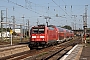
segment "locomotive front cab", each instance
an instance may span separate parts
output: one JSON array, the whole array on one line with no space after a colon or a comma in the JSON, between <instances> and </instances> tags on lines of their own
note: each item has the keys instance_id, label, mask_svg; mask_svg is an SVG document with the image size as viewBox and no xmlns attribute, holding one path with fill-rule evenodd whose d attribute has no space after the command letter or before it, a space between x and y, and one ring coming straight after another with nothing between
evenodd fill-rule
<instances>
[{"instance_id":1,"label":"locomotive front cab","mask_svg":"<svg viewBox=\"0 0 90 60\"><path fill-rule=\"evenodd\" d=\"M36 27L32 27L31 34L30 44L33 45L37 46L41 46L46 44L46 36L45 31L46 33L45 26L34 26Z\"/></svg>"}]
</instances>

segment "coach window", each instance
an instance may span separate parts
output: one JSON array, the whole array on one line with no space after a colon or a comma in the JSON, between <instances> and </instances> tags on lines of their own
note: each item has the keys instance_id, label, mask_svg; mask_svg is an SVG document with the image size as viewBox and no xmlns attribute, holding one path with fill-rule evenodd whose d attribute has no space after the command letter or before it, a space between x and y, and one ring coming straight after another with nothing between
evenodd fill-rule
<instances>
[{"instance_id":1,"label":"coach window","mask_svg":"<svg viewBox=\"0 0 90 60\"><path fill-rule=\"evenodd\" d=\"M44 29L42 28L43 29L39 29L39 33L44 33Z\"/></svg>"},{"instance_id":2,"label":"coach window","mask_svg":"<svg viewBox=\"0 0 90 60\"><path fill-rule=\"evenodd\" d=\"M33 28L35 29L32 29L32 33L38 33L38 29L37 28Z\"/></svg>"}]
</instances>

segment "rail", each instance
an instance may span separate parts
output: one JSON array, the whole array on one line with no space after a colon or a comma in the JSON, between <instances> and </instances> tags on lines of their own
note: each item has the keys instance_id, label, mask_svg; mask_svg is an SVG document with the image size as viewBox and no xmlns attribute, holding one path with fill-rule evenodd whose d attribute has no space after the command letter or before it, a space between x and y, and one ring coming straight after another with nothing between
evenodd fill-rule
<instances>
[{"instance_id":1,"label":"rail","mask_svg":"<svg viewBox=\"0 0 90 60\"><path fill-rule=\"evenodd\" d=\"M26 45L14 45L16 46L12 46L1 48L0 49L0 58L8 56L14 54L22 52L29 50L28 46Z\"/></svg>"}]
</instances>

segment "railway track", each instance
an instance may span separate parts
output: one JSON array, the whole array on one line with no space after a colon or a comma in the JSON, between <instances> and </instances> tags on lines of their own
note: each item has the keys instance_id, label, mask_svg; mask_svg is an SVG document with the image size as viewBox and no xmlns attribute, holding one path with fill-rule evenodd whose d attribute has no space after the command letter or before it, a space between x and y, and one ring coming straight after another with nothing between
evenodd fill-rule
<instances>
[{"instance_id":1,"label":"railway track","mask_svg":"<svg viewBox=\"0 0 90 60\"><path fill-rule=\"evenodd\" d=\"M8 46L0 48L0 59L8 56L16 54L22 52L29 50L30 50L26 44L22 45L18 45Z\"/></svg>"},{"instance_id":2,"label":"railway track","mask_svg":"<svg viewBox=\"0 0 90 60\"><path fill-rule=\"evenodd\" d=\"M79 43L81 42L79 41L75 43L74 42L76 41L74 40L71 44L69 40L69 42L66 42L57 46L52 47L55 49L49 51L48 53L44 55L43 53L41 57L40 55L32 58L28 58L28 60L30 59L31 60L60 60L65 54L66 56L66 53L72 49L74 45L75 46L78 42Z\"/></svg>"},{"instance_id":3,"label":"railway track","mask_svg":"<svg viewBox=\"0 0 90 60\"><path fill-rule=\"evenodd\" d=\"M36 60L60 60L58 59L63 58L61 57L65 55L63 54L66 54L72 47L71 46L66 48L64 46L63 48L56 50L58 51L55 50L51 52L49 53L51 54L47 54L45 57L41 58L43 57L39 58L36 58Z\"/></svg>"},{"instance_id":4,"label":"railway track","mask_svg":"<svg viewBox=\"0 0 90 60\"><path fill-rule=\"evenodd\" d=\"M80 38L76 38L74 39L69 41L55 46L51 46L43 49L37 50L36 49L32 50L27 50L27 51L15 54L2 58L0 59L3 60L1 59L5 60L3 59L12 60L21 60L19 59L28 60L48 60L46 59L50 60L54 60L52 59L57 60L61 58L61 57L65 55L68 51L72 49L73 45L74 47L75 45L80 43L81 41L81 39Z\"/></svg>"}]
</instances>

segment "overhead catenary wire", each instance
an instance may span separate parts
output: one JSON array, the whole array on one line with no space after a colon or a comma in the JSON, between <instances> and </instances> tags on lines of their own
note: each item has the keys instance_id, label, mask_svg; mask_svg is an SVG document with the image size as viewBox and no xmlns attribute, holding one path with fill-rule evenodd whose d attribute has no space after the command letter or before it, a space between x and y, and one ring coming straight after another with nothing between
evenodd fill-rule
<instances>
[{"instance_id":1,"label":"overhead catenary wire","mask_svg":"<svg viewBox=\"0 0 90 60\"><path fill-rule=\"evenodd\" d=\"M63 1L65 0L61 0L65 3L63 4L67 4Z\"/></svg>"},{"instance_id":2,"label":"overhead catenary wire","mask_svg":"<svg viewBox=\"0 0 90 60\"><path fill-rule=\"evenodd\" d=\"M63 13L64 11L66 15L67 14L69 17L69 14L57 4L54 0L51 0L61 9L62 9Z\"/></svg>"},{"instance_id":3,"label":"overhead catenary wire","mask_svg":"<svg viewBox=\"0 0 90 60\"><path fill-rule=\"evenodd\" d=\"M40 14L40 13L37 12L26 7L14 2L10 0L7 1L10 2L16 5L26 9L31 11L37 14ZM41 14L41 15L42 15L43 14Z\"/></svg>"},{"instance_id":4,"label":"overhead catenary wire","mask_svg":"<svg viewBox=\"0 0 90 60\"><path fill-rule=\"evenodd\" d=\"M55 0L53 0L55 3L52 5L52 6L50 5L49 8L51 8L49 9L50 17L53 17L53 16L51 16L51 15L54 15L54 17L57 17L55 16L56 12L58 13L58 11L56 11L56 10L59 6L60 10L62 9L64 11L65 14L64 15L67 15L68 14L68 16L72 16L74 14L74 11L73 11L75 7L74 6L79 6L79 7L84 5L68 5L68 4L65 4L65 2L63 3L63 5L57 4L57 2ZM40 12L36 10L41 10L41 9L37 9L38 7L42 7L42 6L36 3L31 2L31 0L27 0L27 1L30 1L31 3L30 3L30 5L28 4L28 5L23 5L23 4L21 4L19 2L18 0L14 1L14 0L4 0L9 2L9 4L11 3L12 4L12 2L9 1L12 1L18 4L20 4L21 6L19 6L17 5L18 7L23 9L24 8L25 9L28 8L28 12L30 10L30 12L34 11L34 13L36 13L36 14L39 13L40 17L42 13L42 16L44 16L46 13L44 14L45 11L43 11L43 14L42 11ZM82 8L76 9L75 11L77 11L78 10L78 12L81 12L79 9L81 9ZM52 11L50 9L52 9L53 10L52 7L54 8L54 11L53 14L52 14ZM45 6L43 5L44 7L43 8L45 9L45 7L48 9L48 6ZM68 6L70 7L71 11L70 10L68 11ZM13 7L16 8L16 6ZM75 15L78 15L75 13ZM33 17L30 17L30 18L33 18ZM21 6L23 6L23 8ZM62 7L64 7L63 9ZM61 13L63 13L60 11ZM20 11L19 13L21 13ZM28 2L26 3L27 4ZM35 5L37 5L35 6ZM16 9L16 10L18 10ZM31 11L31 10L33 10ZM63 0L62 0L63 1ZM24 3L25 3L25 2ZM56 4L55 3L56 3ZM15 4L14 5L15 5ZM54 4L55 4L55 5ZM57 4L57 5L56 5ZM53 5L54 5L54 6ZM54 7L55 7L55 8ZM57 7L57 8L56 7ZM73 9L72 8L73 8ZM17 11L18 12L18 11ZM70 11L70 12L69 11ZM37 12L37 13L36 13ZM48 13L48 12L47 12ZM55 14L54 13L55 13ZM70 13L70 14L69 14ZM20 16L20 15L19 15ZM33 16L33 15L32 15ZM36 16L37 17L37 16ZM65 16L66 17L66 16ZM25 17L26 18L26 17ZM67 18L68 18L68 17Z\"/></svg>"},{"instance_id":5,"label":"overhead catenary wire","mask_svg":"<svg viewBox=\"0 0 90 60\"><path fill-rule=\"evenodd\" d=\"M45 14L41 13L45 11L36 10L35 8L34 11L31 5L31 3L35 5L35 7L38 6L39 8L39 6L43 7L41 5L33 3L33 2L26 0L25 1L25 6L22 5L17 3L18 2L14 2L10 0L6 0L9 2L7 3L12 3L18 6L26 9L31 11L32 12L33 12L39 15L44 16L44 15ZM47 8L45 7L45 9L49 9ZM28 3L29 5L30 6L27 5ZM38 11L39 11L41 12L37 12ZM47 13L46 11L45 13Z\"/></svg>"}]
</instances>

